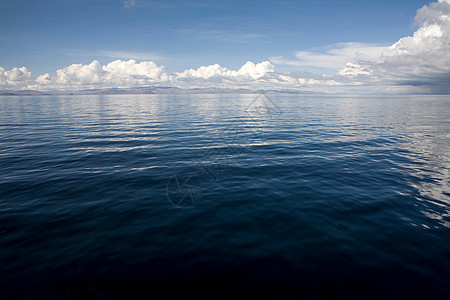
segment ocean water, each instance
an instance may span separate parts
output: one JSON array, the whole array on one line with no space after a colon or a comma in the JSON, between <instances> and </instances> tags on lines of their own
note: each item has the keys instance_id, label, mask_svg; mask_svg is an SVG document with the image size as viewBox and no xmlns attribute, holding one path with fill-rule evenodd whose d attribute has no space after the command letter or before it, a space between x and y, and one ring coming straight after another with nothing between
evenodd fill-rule
<instances>
[{"instance_id":1,"label":"ocean water","mask_svg":"<svg viewBox=\"0 0 450 300\"><path fill-rule=\"evenodd\" d=\"M168 296L245 297L293 298L300 297L321 298L334 297L357 298L427 298L450 297L450 96L318 96L262 95L133 95L73 96L0 96L0 298L110 298L143 295L156 298L160 291Z\"/></svg>"}]
</instances>

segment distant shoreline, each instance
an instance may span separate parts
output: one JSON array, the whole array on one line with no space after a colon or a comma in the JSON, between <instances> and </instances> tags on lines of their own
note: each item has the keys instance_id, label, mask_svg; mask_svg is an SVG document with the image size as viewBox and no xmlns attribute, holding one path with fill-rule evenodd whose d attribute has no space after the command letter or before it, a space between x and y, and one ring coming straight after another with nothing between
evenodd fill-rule
<instances>
[{"instance_id":1,"label":"distant shoreline","mask_svg":"<svg viewBox=\"0 0 450 300\"><path fill-rule=\"evenodd\" d=\"M8 90L0 92L0 96L12 96L35 95L110 95L133 94L258 94L263 92L270 94L278 93L289 94L324 94L326 93L285 90L261 90L239 89L204 88L188 89L184 89L173 87L155 87L153 88L112 88L100 89L78 90L62 91L58 90L52 91L22 90Z\"/></svg>"},{"instance_id":2,"label":"distant shoreline","mask_svg":"<svg viewBox=\"0 0 450 300\"><path fill-rule=\"evenodd\" d=\"M134 95L157 94L258 94L262 93L273 94L311 95L322 96L331 95L347 95L347 94L335 94L323 92L302 91L290 90L261 90L239 89L206 88L184 89L173 87L150 87L146 88L113 88L63 91L59 90L49 91L25 90L10 90L0 91L0 96L25 96L48 95ZM420 94L416 93L363 93L361 94L348 94L349 95L367 96L386 95L441 95L439 94L430 94L424 93Z\"/></svg>"}]
</instances>

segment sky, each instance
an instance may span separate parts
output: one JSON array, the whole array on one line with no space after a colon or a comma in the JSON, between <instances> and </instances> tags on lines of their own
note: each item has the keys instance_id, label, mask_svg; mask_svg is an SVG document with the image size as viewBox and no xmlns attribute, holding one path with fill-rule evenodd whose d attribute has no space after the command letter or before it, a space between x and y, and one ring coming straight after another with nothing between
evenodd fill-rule
<instances>
[{"instance_id":1,"label":"sky","mask_svg":"<svg viewBox=\"0 0 450 300\"><path fill-rule=\"evenodd\" d=\"M239 0L218 1L78 0L0 0L0 90L34 89L39 90L75 90L92 88L166 86L185 88L242 88L351 93L450 93L450 0L440 0L433 2L417 0L377 1L357 0L249 1Z\"/></svg>"}]
</instances>

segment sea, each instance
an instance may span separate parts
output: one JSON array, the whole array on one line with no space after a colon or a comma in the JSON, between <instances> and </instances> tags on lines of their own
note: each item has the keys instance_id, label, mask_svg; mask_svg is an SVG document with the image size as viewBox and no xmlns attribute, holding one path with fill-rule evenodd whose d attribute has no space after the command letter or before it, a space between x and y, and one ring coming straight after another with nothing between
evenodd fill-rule
<instances>
[{"instance_id":1,"label":"sea","mask_svg":"<svg viewBox=\"0 0 450 300\"><path fill-rule=\"evenodd\" d=\"M149 298L191 296L211 299L218 297L284 299L304 298L387 299L450 298L450 96L416 95L304 95L260 94L97 95L0 96L0 299Z\"/></svg>"}]
</instances>

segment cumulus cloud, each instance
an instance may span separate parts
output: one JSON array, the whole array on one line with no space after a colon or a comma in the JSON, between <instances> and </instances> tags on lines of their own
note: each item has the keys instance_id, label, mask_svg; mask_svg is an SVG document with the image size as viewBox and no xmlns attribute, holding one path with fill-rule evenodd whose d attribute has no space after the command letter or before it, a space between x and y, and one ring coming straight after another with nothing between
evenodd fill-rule
<instances>
[{"instance_id":1,"label":"cumulus cloud","mask_svg":"<svg viewBox=\"0 0 450 300\"><path fill-rule=\"evenodd\" d=\"M5 87L21 87L31 81L31 72L25 67L15 67L8 71L1 67L0 68L0 86Z\"/></svg>"},{"instance_id":2,"label":"cumulus cloud","mask_svg":"<svg viewBox=\"0 0 450 300\"><path fill-rule=\"evenodd\" d=\"M338 74L341 75L350 77L354 77L362 75L371 75L373 74L373 70L368 66L355 63L348 62L343 69L339 70Z\"/></svg>"},{"instance_id":3,"label":"cumulus cloud","mask_svg":"<svg viewBox=\"0 0 450 300\"><path fill-rule=\"evenodd\" d=\"M123 61L119 60L116 60L102 67L102 71L105 72L104 75L105 80L108 84L112 84L116 86L123 85L127 86L134 85L140 85L158 82L165 82L170 78L165 72L163 66L157 66L155 62L151 61L145 61L138 63L134 60Z\"/></svg>"},{"instance_id":4,"label":"cumulus cloud","mask_svg":"<svg viewBox=\"0 0 450 300\"><path fill-rule=\"evenodd\" d=\"M361 75L373 75L368 78L372 81L385 81L394 84L401 84L428 87L430 92L450 92L450 0L441 0L425 6L418 10L415 19L415 23L419 26L412 36L404 37L386 49L381 52L380 58L375 61L360 60L355 63L350 62L344 68L339 71L339 75L347 75L353 77L357 77Z\"/></svg>"},{"instance_id":5,"label":"cumulus cloud","mask_svg":"<svg viewBox=\"0 0 450 300\"><path fill-rule=\"evenodd\" d=\"M213 77L227 77L248 76L255 80L261 78L269 72L274 72L274 66L268 61L264 61L260 63L255 64L251 61L247 61L238 71L229 70L217 64L207 66L203 66L195 70L193 69L186 70L180 73L176 73L178 78L201 78L205 79Z\"/></svg>"},{"instance_id":6,"label":"cumulus cloud","mask_svg":"<svg viewBox=\"0 0 450 300\"><path fill-rule=\"evenodd\" d=\"M171 77L171 83L176 86L187 88L203 88L207 87L224 88L238 88L261 89L293 89L312 90L316 89L332 91L331 87L338 86L342 84L331 77L324 75L316 75L308 73L295 73L291 72L285 73L276 72L274 66L268 61L264 61L256 64L249 61L237 70L230 70L217 64L208 66L203 66L197 69L191 69L178 73Z\"/></svg>"},{"instance_id":7,"label":"cumulus cloud","mask_svg":"<svg viewBox=\"0 0 450 300\"><path fill-rule=\"evenodd\" d=\"M193 87L199 88L204 87L229 88L261 88L267 85L274 80L275 77L279 77L275 70L273 65L268 61L264 61L256 64L250 61L248 61L237 70L231 70L217 64L206 66L202 66L196 69L189 69L182 72L178 72L171 76L171 83L176 86L188 88Z\"/></svg>"},{"instance_id":8,"label":"cumulus cloud","mask_svg":"<svg viewBox=\"0 0 450 300\"><path fill-rule=\"evenodd\" d=\"M202 66L195 70L196 69L190 69L180 73L177 72L176 74L178 78L202 78L204 79L213 77L217 76L227 76L229 72L232 72L227 69L222 67L218 64L213 64L215 65L203 66Z\"/></svg>"},{"instance_id":9,"label":"cumulus cloud","mask_svg":"<svg viewBox=\"0 0 450 300\"><path fill-rule=\"evenodd\" d=\"M440 73L444 72L450 75L450 0L442 1L433 3L418 10L415 20L420 26L413 36L405 37L400 40L383 53L384 58L383 67L388 68L391 66L395 68L397 75L403 76L412 74L417 75L426 75L432 73Z\"/></svg>"},{"instance_id":10,"label":"cumulus cloud","mask_svg":"<svg viewBox=\"0 0 450 300\"><path fill-rule=\"evenodd\" d=\"M96 59L89 64L73 64L65 68L56 71L56 76L52 77L48 73L37 77L35 81L35 87L48 88L55 88L70 89L100 87L129 87L146 85L165 82L169 80L169 76L165 72L163 67L157 65L152 61L137 62L133 59L126 61L116 60L102 66Z\"/></svg>"},{"instance_id":11,"label":"cumulus cloud","mask_svg":"<svg viewBox=\"0 0 450 300\"><path fill-rule=\"evenodd\" d=\"M74 86L83 85L93 85L101 83L103 76L103 72L101 64L95 60L88 65L77 64L73 64L63 69L57 70L57 74L54 80L56 84L63 85Z\"/></svg>"},{"instance_id":12,"label":"cumulus cloud","mask_svg":"<svg viewBox=\"0 0 450 300\"><path fill-rule=\"evenodd\" d=\"M56 76L52 76L48 73L38 76L28 88L45 89L78 89L120 87L155 86L169 86L185 88L204 88L208 87L221 88L243 88L262 89L291 88L302 87L307 88L317 85L340 85L333 78L325 78L321 75L317 76L305 73L288 73L284 74L276 72L273 64L268 61L257 63L249 61L236 70L231 70L218 64L200 67L196 69L189 69L182 72L177 72L171 75L166 73L163 66L159 66L152 61L137 62L133 60L124 61L116 60L102 66L98 61L94 60L89 64L74 64L56 71Z\"/></svg>"}]
</instances>

